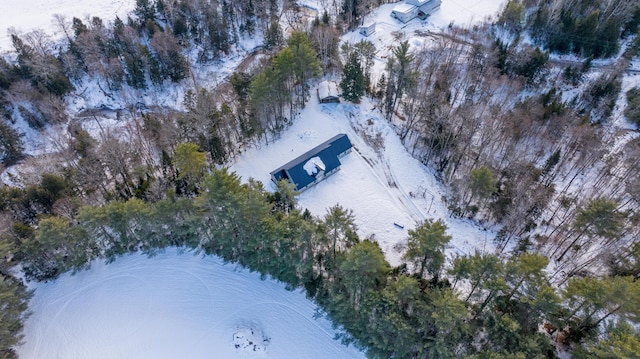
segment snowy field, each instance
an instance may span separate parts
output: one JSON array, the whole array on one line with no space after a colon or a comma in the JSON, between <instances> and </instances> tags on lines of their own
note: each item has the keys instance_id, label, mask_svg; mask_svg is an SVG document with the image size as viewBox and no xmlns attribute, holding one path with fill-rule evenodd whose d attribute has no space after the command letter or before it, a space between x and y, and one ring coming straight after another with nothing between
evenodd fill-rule
<instances>
[{"instance_id":1,"label":"snowy field","mask_svg":"<svg viewBox=\"0 0 640 359\"><path fill-rule=\"evenodd\" d=\"M233 265L223 265L218 258L194 256L190 253L180 254L175 248L151 258L140 255L125 256L108 265L98 262L88 271L71 276L67 274L54 282L39 285L30 307L33 314L26 324L26 344L18 349L19 356L26 359L65 358L137 358L221 358L225 359L244 358L311 359L364 358L364 354L352 346L348 347L333 339L336 333L325 318L314 319L315 307L300 291L286 291L283 285L271 280L261 281L257 273L250 273Z\"/></svg>"},{"instance_id":2,"label":"snowy field","mask_svg":"<svg viewBox=\"0 0 640 359\"><path fill-rule=\"evenodd\" d=\"M61 36L61 31L54 19L55 14L63 15L69 22L74 16L84 20L87 16L99 16L106 22L111 21L118 15L121 19L126 19L127 15L135 6L135 0L0 0L0 54L13 50L10 37L8 33L8 28L13 28L20 33L28 32L38 29L42 29L48 34L56 37Z\"/></svg>"}]
</instances>

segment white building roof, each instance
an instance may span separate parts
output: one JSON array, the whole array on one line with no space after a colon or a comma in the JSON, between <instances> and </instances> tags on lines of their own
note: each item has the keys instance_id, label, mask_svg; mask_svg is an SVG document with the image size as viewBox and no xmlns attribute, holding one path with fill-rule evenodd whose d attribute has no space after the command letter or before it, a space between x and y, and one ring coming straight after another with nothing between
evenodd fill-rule
<instances>
[{"instance_id":1,"label":"white building roof","mask_svg":"<svg viewBox=\"0 0 640 359\"><path fill-rule=\"evenodd\" d=\"M421 6L431 0L406 0L406 3L412 5Z\"/></svg>"},{"instance_id":2,"label":"white building roof","mask_svg":"<svg viewBox=\"0 0 640 359\"><path fill-rule=\"evenodd\" d=\"M326 80L321 82L320 82L318 86L318 95L320 99L326 98L329 97L336 97L339 95L338 88L337 84L335 82Z\"/></svg>"},{"instance_id":3,"label":"white building roof","mask_svg":"<svg viewBox=\"0 0 640 359\"><path fill-rule=\"evenodd\" d=\"M417 8L416 7L415 5L411 5L406 3L402 3L395 6L392 10L392 12L401 13L409 13Z\"/></svg>"}]
</instances>

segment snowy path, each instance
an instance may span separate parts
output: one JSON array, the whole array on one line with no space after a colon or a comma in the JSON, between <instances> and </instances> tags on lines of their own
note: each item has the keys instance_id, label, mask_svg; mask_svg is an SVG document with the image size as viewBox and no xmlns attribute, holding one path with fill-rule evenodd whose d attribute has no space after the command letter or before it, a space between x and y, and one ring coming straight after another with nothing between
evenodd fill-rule
<instances>
[{"instance_id":1,"label":"snowy path","mask_svg":"<svg viewBox=\"0 0 640 359\"><path fill-rule=\"evenodd\" d=\"M95 262L91 270L71 276L67 274L56 281L39 285L30 307L33 314L25 326L26 344L17 350L21 358L229 358L364 358L364 354L352 347L346 347L334 339L335 332L327 320L313 318L315 307L300 291L286 291L283 285L272 280L261 281L258 274L239 269L233 265L225 265L216 257L201 258L188 253L180 255L176 249L172 249L151 259L138 254L125 256L108 265Z\"/></svg>"}]
</instances>

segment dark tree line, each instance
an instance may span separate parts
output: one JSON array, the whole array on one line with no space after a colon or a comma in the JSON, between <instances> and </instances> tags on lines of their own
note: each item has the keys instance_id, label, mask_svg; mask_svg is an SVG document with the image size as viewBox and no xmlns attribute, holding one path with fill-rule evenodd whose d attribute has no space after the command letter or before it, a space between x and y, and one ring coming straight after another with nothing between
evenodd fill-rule
<instances>
[{"instance_id":1,"label":"dark tree line","mask_svg":"<svg viewBox=\"0 0 640 359\"><path fill-rule=\"evenodd\" d=\"M640 23L640 4L636 1L616 0L610 1L570 0L538 1L522 0L510 0L507 4L499 22L515 32L525 31L541 45L550 51L558 53L572 53L587 58L601 58L614 56L620 48L620 37L636 34Z\"/></svg>"},{"instance_id":2,"label":"dark tree line","mask_svg":"<svg viewBox=\"0 0 640 359\"><path fill-rule=\"evenodd\" d=\"M123 254L139 251L150 254L172 245L221 257L286 283L289 288L303 287L310 298L315 300L336 325L346 329L341 339L365 350L371 358L462 357L484 357L490 354L499 357L553 358L556 352L549 337L538 330L543 323L556 340L568 345L584 344L585 356L596 356L609 339L619 338L621 330L628 330L625 318L632 320L639 314L640 285L631 277L597 278L572 278L563 290L553 290L544 269L549 261L541 255L522 252L504 260L496 255L480 253L456 257L451 266L445 263L444 251L451 237L442 221L425 221L409 232L404 258L408 262L397 268L390 267L377 243L358 238L352 212L338 205L331 207L323 217L315 217L297 207L296 194L289 183L280 182L275 193L268 193L253 179L242 185L238 176L223 169L203 173L204 154L185 146L180 147L177 163L183 178L199 190L198 195L172 196L151 203L136 198L112 201L100 206L82 206L64 212L59 204L46 209L46 204L69 195L70 185L53 175L42 179L40 214L37 230L23 225L3 207L4 218L9 224L2 236L5 253L12 253L11 265L20 263L29 279L50 280L65 272L87 269L92 260L103 258L110 261ZM22 289L14 314L19 323L29 294ZM7 203L9 194L2 194L3 205L22 206L25 217L29 211L16 200L27 193L14 193L14 204ZM627 334L616 348L637 345L639 337ZM612 323L598 343L604 323Z\"/></svg>"}]
</instances>

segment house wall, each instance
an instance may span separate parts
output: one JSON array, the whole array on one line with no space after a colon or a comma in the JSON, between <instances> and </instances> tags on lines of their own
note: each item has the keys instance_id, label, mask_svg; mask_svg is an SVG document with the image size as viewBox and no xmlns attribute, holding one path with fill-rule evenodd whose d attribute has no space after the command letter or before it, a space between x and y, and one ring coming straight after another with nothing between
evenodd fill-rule
<instances>
[{"instance_id":1,"label":"house wall","mask_svg":"<svg viewBox=\"0 0 640 359\"><path fill-rule=\"evenodd\" d=\"M375 33L375 24L371 24L373 25L365 26L361 26L359 32L364 36L369 36L374 33Z\"/></svg>"},{"instance_id":2,"label":"house wall","mask_svg":"<svg viewBox=\"0 0 640 359\"><path fill-rule=\"evenodd\" d=\"M439 9L441 4L441 0L432 0L419 7L421 8L420 9L420 10L427 15L431 15L435 10Z\"/></svg>"},{"instance_id":3,"label":"house wall","mask_svg":"<svg viewBox=\"0 0 640 359\"><path fill-rule=\"evenodd\" d=\"M330 96L322 98L319 99L320 103L339 103L340 101L339 97L335 96Z\"/></svg>"}]
</instances>

